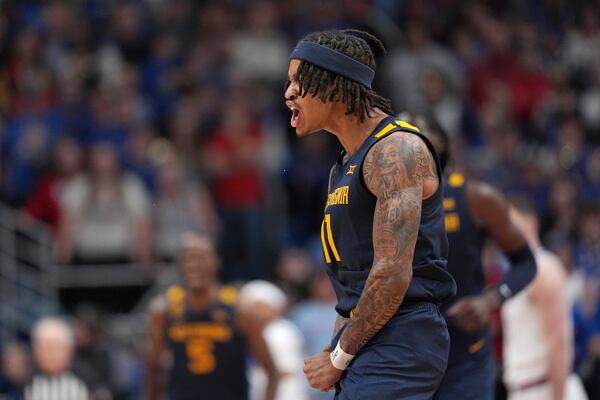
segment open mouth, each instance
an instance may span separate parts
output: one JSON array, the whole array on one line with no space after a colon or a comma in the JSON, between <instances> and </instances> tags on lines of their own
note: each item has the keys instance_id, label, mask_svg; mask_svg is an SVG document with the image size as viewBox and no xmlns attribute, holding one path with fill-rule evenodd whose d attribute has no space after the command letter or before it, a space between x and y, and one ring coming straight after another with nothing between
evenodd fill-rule
<instances>
[{"instance_id":1,"label":"open mouth","mask_svg":"<svg viewBox=\"0 0 600 400\"><path fill-rule=\"evenodd\" d=\"M299 118L300 110L293 102L288 100L287 102L286 100L286 104L291 111L292 111L292 115L290 121L290 125L295 128L297 127L298 120Z\"/></svg>"}]
</instances>

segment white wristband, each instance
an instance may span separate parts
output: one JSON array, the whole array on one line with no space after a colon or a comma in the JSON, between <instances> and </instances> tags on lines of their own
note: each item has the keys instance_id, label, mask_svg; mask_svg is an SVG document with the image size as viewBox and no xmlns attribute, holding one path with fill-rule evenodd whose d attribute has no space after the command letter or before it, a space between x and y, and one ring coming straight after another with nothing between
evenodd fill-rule
<instances>
[{"instance_id":1,"label":"white wristband","mask_svg":"<svg viewBox=\"0 0 600 400\"><path fill-rule=\"evenodd\" d=\"M348 366L355 356L347 353L342 349L340 345L340 341L338 341L336 347L330 354L330 358L332 363L334 367L340 370L345 370Z\"/></svg>"}]
</instances>

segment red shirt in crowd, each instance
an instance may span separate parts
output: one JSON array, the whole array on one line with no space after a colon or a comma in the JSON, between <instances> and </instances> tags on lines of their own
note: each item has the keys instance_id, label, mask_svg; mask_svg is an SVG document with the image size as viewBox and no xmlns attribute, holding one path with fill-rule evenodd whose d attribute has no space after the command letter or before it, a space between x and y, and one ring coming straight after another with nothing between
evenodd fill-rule
<instances>
[{"instance_id":1,"label":"red shirt in crowd","mask_svg":"<svg viewBox=\"0 0 600 400\"><path fill-rule=\"evenodd\" d=\"M49 225L53 231L57 230L60 223L61 215L61 210L57 196L57 190L58 178L51 174L43 179L32 196L28 200L24 208L24 212L37 220Z\"/></svg>"},{"instance_id":2,"label":"red shirt in crowd","mask_svg":"<svg viewBox=\"0 0 600 400\"><path fill-rule=\"evenodd\" d=\"M254 123L244 132L233 135L218 130L209 140L205 149L213 154L210 155L217 158L227 166L225 170L215 176L212 186L213 193L218 204L223 207L232 208L256 207L260 205L264 196L263 184L259 167L256 163L249 160L243 153L248 152L253 153L255 157L259 157L261 138L261 132L258 124Z\"/></svg>"}]
</instances>

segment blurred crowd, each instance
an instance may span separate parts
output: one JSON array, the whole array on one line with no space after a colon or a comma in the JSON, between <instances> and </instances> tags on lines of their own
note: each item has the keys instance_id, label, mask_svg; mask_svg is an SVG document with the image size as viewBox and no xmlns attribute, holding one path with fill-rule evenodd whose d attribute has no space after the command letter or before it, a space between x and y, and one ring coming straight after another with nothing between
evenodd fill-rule
<instances>
[{"instance_id":1,"label":"blurred crowd","mask_svg":"<svg viewBox=\"0 0 600 400\"><path fill-rule=\"evenodd\" d=\"M431 112L451 135L455 167L498 186L506 195L527 196L534 202L541 220L543 244L558 254L570 272L569 290L575 319L576 370L583 375L591 392L600 385L600 8L593 1L539 0L511 1L469 1L319 0L284 2L260 0L197 1L189 0L75 1L7 0L0 2L0 200L20 210L24 229L37 219L51 227L57 265L132 263L152 273L160 261L173 261L182 232L205 232L217 240L223 260L222 278L227 282L262 278L279 281L293 302L292 314L307 342L308 353L317 353L327 340L334 316L332 295L322 274L318 231L326 191L328 170L340 148L331 136L317 135L298 141L289 125L289 112L282 102L290 49L306 32L350 26L376 33L388 48L389 55L379 60L375 89L391 98L396 112ZM18 344L3 344L4 381L18 385L27 374L25 349ZM134 357L123 356L116 364L131 372L126 383L116 369L99 379L115 393L135 393L136 374L143 374ZM102 330L89 328L89 358L105 363L108 352L90 344Z\"/></svg>"}]
</instances>

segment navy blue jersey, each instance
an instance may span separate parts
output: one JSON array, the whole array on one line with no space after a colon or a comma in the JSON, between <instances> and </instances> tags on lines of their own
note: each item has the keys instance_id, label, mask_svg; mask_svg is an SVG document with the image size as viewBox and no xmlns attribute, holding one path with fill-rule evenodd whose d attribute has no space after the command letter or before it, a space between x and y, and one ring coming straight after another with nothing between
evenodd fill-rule
<instances>
[{"instance_id":1,"label":"navy blue jersey","mask_svg":"<svg viewBox=\"0 0 600 400\"><path fill-rule=\"evenodd\" d=\"M448 270L457 282L458 291L456 297L442 308L444 312L457 300L463 297L482 294L485 286L485 279L482 264L482 249L485 239L485 234L476 224L470 214L467 201L465 178L461 174L453 173L448 178L444 190L445 223L450 247L448 258ZM480 351L491 344L487 328L472 334L464 332L453 326L452 320L448 320L448 327L451 339L451 350L449 362L451 364L463 358Z\"/></svg>"},{"instance_id":2,"label":"navy blue jersey","mask_svg":"<svg viewBox=\"0 0 600 400\"><path fill-rule=\"evenodd\" d=\"M374 257L373 236L373 221L377 198L369 190L365 185L362 170L365 157L373 145L383 138L396 131L403 131L419 136L427 145L434 156L439 176L441 176L438 160L432 145L426 137L420 134L416 127L392 117L388 117L382 120L353 156L344 163L343 153L331 170L328 196L321 228L321 239L328 273L336 293L338 302L336 306L337 313L347 318L351 310L355 307L362 292L372 266ZM440 303L451 297L456 291L454 280L446 270L446 256L448 247L444 224L444 216L442 192L442 181L433 196L423 201L420 225L413 260L413 277L404 299L404 303L419 302L433 302Z\"/></svg>"},{"instance_id":3,"label":"navy blue jersey","mask_svg":"<svg viewBox=\"0 0 600 400\"><path fill-rule=\"evenodd\" d=\"M246 364L243 339L234 325L234 314L232 306L236 295L235 288L224 288L220 290L219 300L201 312L188 308L184 289L178 286L173 286L167 290L168 310L168 320L166 333L169 346L173 354L173 363L170 373L170 400L194 400L202 398L211 399L242 400L247 398Z\"/></svg>"}]
</instances>

